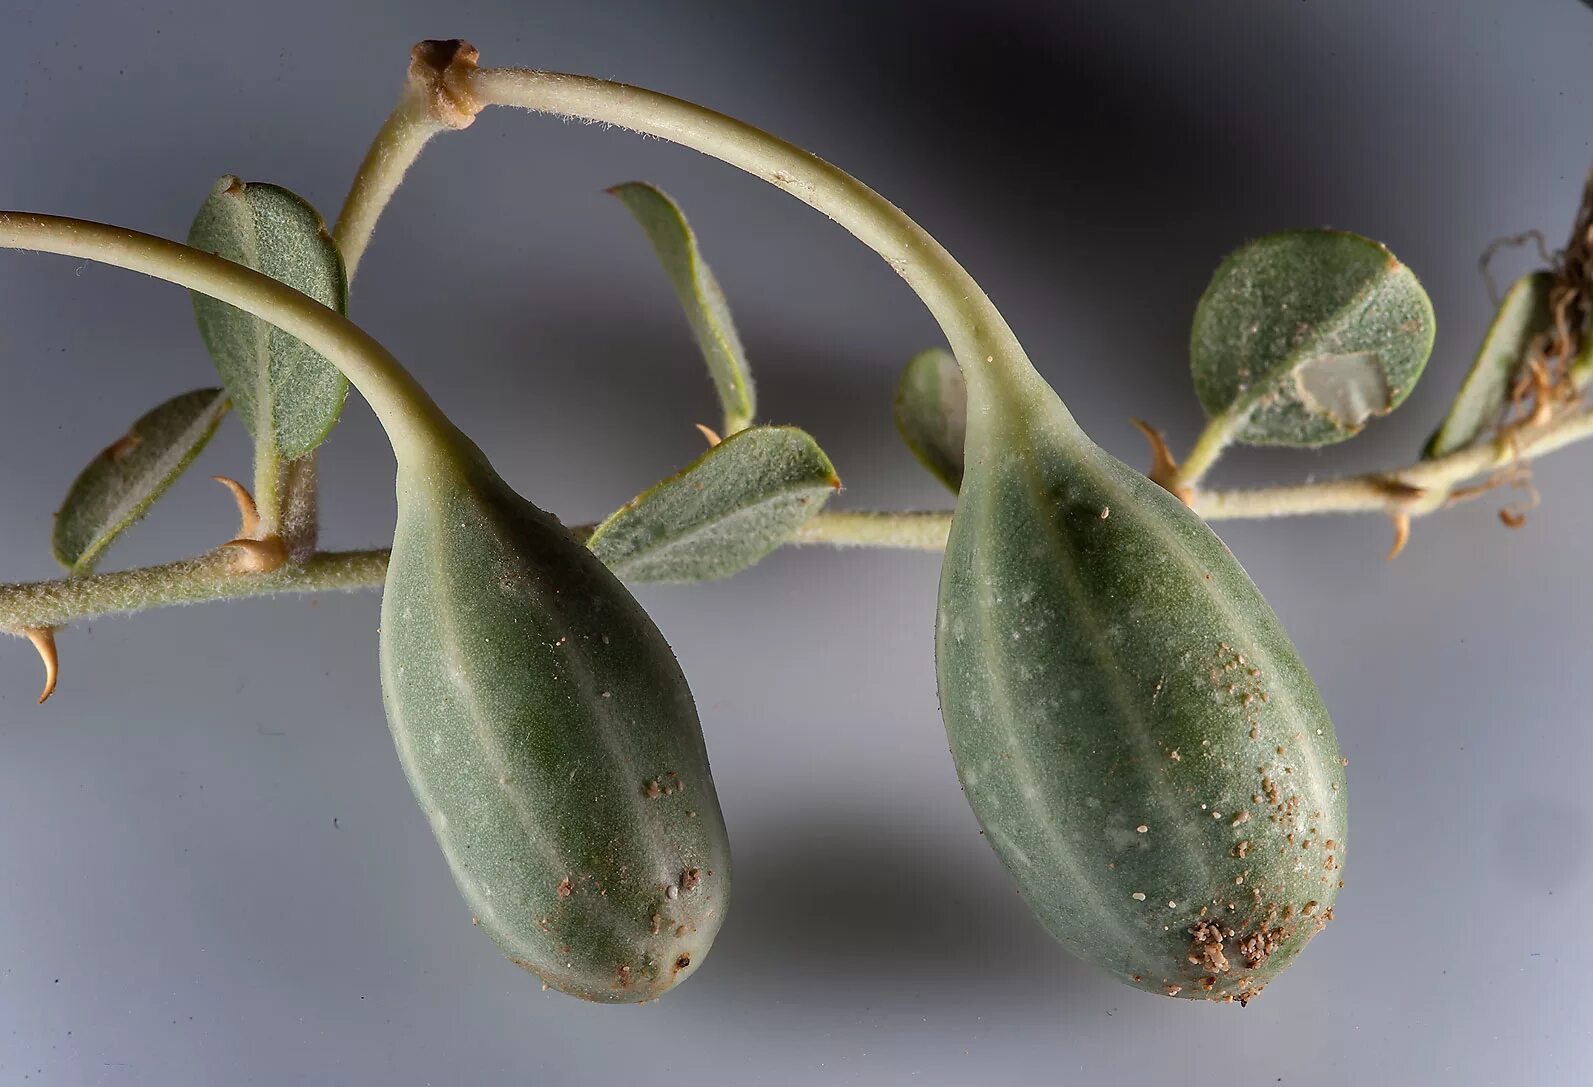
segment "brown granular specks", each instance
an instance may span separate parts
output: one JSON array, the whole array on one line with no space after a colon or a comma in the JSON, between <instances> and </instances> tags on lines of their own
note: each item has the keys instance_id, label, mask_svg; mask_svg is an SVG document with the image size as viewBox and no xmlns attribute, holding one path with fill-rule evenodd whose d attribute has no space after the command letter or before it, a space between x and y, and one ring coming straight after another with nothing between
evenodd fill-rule
<instances>
[{"instance_id":1,"label":"brown granular specks","mask_svg":"<svg viewBox=\"0 0 1593 1087\"><path fill-rule=\"evenodd\" d=\"M1209 670L1209 676L1214 693L1219 699L1224 696L1235 701L1242 707L1247 707L1257 700L1267 702L1267 694L1261 682L1259 669L1249 666L1245 656L1223 645L1214 655L1215 663Z\"/></svg>"},{"instance_id":2,"label":"brown granular specks","mask_svg":"<svg viewBox=\"0 0 1593 1087\"><path fill-rule=\"evenodd\" d=\"M701 877L701 870L697 868L690 868L683 871L679 881L680 889L684 892L688 892L692 890L700 883Z\"/></svg>"},{"instance_id":3,"label":"brown granular specks","mask_svg":"<svg viewBox=\"0 0 1593 1087\"><path fill-rule=\"evenodd\" d=\"M1181 985L1169 983L1164 985L1163 992L1170 997L1175 997L1183 990Z\"/></svg>"},{"instance_id":4,"label":"brown granular specks","mask_svg":"<svg viewBox=\"0 0 1593 1087\"><path fill-rule=\"evenodd\" d=\"M649 799L655 799L665 795L664 790L659 780L655 778L650 780L645 783L642 789L643 796Z\"/></svg>"},{"instance_id":5,"label":"brown granular specks","mask_svg":"<svg viewBox=\"0 0 1593 1087\"><path fill-rule=\"evenodd\" d=\"M1253 969L1260 967L1273 952L1292 935L1292 931L1281 927L1276 927L1269 929L1260 929L1240 939L1237 946L1239 952L1248 968Z\"/></svg>"},{"instance_id":6,"label":"brown granular specks","mask_svg":"<svg viewBox=\"0 0 1593 1087\"><path fill-rule=\"evenodd\" d=\"M1189 929L1192 943L1192 954L1188 957L1191 963L1202 966L1211 974L1226 973L1230 970L1230 963L1224 952L1224 940L1234 935L1233 929L1225 929L1215 923L1202 921L1195 924Z\"/></svg>"},{"instance_id":7,"label":"brown granular specks","mask_svg":"<svg viewBox=\"0 0 1593 1087\"><path fill-rule=\"evenodd\" d=\"M1240 859L1245 859L1252 844L1249 840L1242 840L1235 845L1233 849L1233 856Z\"/></svg>"},{"instance_id":8,"label":"brown granular specks","mask_svg":"<svg viewBox=\"0 0 1593 1087\"><path fill-rule=\"evenodd\" d=\"M661 930L662 919L660 914L655 913L651 916L650 923L650 933L657 936Z\"/></svg>"},{"instance_id":9,"label":"brown granular specks","mask_svg":"<svg viewBox=\"0 0 1593 1087\"><path fill-rule=\"evenodd\" d=\"M566 875L557 887L558 896L562 898L567 898L571 896L573 892L573 885L570 878Z\"/></svg>"}]
</instances>

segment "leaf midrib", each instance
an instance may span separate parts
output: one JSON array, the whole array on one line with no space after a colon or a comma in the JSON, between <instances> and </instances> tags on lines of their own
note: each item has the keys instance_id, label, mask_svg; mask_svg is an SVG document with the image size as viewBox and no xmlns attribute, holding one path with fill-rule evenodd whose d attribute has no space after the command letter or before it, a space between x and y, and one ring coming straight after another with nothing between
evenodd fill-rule
<instances>
[{"instance_id":1,"label":"leaf midrib","mask_svg":"<svg viewBox=\"0 0 1593 1087\"><path fill-rule=\"evenodd\" d=\"M1249 393L1237 398L1228 410L1236 428L1244 426L1256 408L1265 397L1283 386L1284 382L1305 362L1322 356L1321 347L1324 341L1353 325L1351 314L1357 319L1387 287L1391 287L1403 265L1396 263L1392 270L1382 269L1325 321L1316 323L1307 337L1251 386Z\"/></svg>"}]
</instances>

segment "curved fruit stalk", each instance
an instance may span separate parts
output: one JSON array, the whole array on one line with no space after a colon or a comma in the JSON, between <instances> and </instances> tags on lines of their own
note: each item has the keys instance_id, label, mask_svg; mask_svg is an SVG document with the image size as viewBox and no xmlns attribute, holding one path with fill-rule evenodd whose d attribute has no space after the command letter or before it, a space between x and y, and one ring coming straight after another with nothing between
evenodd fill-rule
<instances>
[{"instance_id":1,"label":"curved fruit stalk","mask_svg":"<svg viewBox=\"0 0 1593 1087\"><path fill-rule=\"evenodd\" d=\"M727 840L690 691L669 648L650 618L618 580L555 519L516 495L472 448L443 448L399 460L397 526L382 604L381 666L384 701L401 762L476 921L511 959L562 991L604 1003L638 1001L662 995L702 961L726 912L730 882Z\"/></svg>"},{"instance_id":2,"label":"curved fruit stalk","mask_svg":"<svg viewBox=\"0 0 1593 1087\"><path fill-rule=\"evenodd\" d=\"M987 837L1047 930L1074 953L1140 988L1172 995L1246 1001L1292 960L1332 914L1345 852L1345 791L1333 729L1314 685L1273 612L1226 546L1182 503L1087 440L1051 389L1036 376L971 382L965 473L943 565L936 645L941 705L960 780Z\"/></svg>"},{"instance_id":3,"label":"curved fruit stalk","mask_svg":"<svg viewBox=\"0 0 1593 1087\"><path fill-rule=\"evenodd\" d=\"M509 105L610 124L684 144L759 176L829 216L888 261L935 315L969 386L965 475L946 554L938 619L937 666L945 721L969 801L1034 909L1063 944L1135 985L1176 995L1245 999L1293 958L1329 912L1343 860L1344 796L1332 729L1313 685L1276 618L1233 556L1189 509L1090 442L1031 363L1006 321L973 279L935 239L877 193L829 163L741 122L656 92L564 73L477 68L471 51L453 75L476 106Z\"/></svg>"},{"instance_id":4,"label":"curved fruit stalk","mask_svg":"<svg viewBox=\"0 0 1593 1087\"><path fill-rule=\"evenodd\" d=\"M60 217L0 211L0 247L34 249L108 263L168 280L245 310L302 341L334 363L366 397L387 432L397 458L398 526L384 590L380 647L384 701L404 768L476 920L511 958L567 993L604 1002L640 1001L665 992L699 965L724 917L729 887L729 852L694 705L685 680L657 627L619 581L555 519L515 494L389 352L349 320L270 277L180 244L123 229Z\"/></svg>"}]
</instances>

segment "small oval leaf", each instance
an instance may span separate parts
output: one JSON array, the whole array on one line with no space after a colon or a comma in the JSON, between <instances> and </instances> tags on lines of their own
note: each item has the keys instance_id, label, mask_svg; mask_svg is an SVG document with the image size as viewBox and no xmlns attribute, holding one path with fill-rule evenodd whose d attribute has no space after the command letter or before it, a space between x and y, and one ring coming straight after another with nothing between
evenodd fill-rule
<instances>
[{"instance_id":1,"label":"small oval leaf","mask_svg":"<svg viewBox=\"0 0 1593 1087\"><path fill-rule=\"evenodd\" d=\"M1220 265L1197 307L1191 338L1191 371L1198 396L1209 417L1226 417L1235 441L1258 445L1315 446L1344 440L1359 432L1372 417L1393 411L1412 390L1431 352L1435 323L1430 301L1414 275L1381 244L1353 233L1317 230L1276 233L1242 247Z\"/></svg>"},{"instance_id":2,"label":"small oval leaf","mask_svg":"<svg viewBox=\"0 0 1593 1087\"><path fill-rule=\"evenodd\" d=\"M727 435L749 427L756 413L754 388L745 353L720 286L700 252L693 231L678 205L663 192L645 182L629 182L610 189L628 208L646 232L674 288L705 359L721 403Z\"/></svg>"},{"instance_id":3,"label":"small oval leaf","mask_svg":"<svg viewBox=\"0 0 1593 1087\"><path fill-rule=\"evenodd\" d=\"M959 490L964 468L964 449L967 419L967 387L960 368L949 351L937 348L922 352L908 361L898 383L894 405L895 422L901 437L923 466L954 493Z\"/></svg>"},{"instance_id":4,"label":"small oval leaf","mask_svg":"<svg viewBox=\"0 0 1593 1087\"><path fill-rule=\"evenodd\" d=\"M744 430L720 442L683 471L656 484L601 523L588 541L589 548L621 579L636 582L692 582L725 578L750 566L792 538L801 525L819 511L840 483L832 464L809 434L795 427L765 426Z\"/></svg>"},{"instance_id":5,"label":"small oval leaf","mask_svg":"<svg viewBox=\"0 0 1593 1087\"><path fill-rule=\"evenodd\" d=\"M55 518L51 548L56 559L74 575L90 573L103 551L156 501L190 464L212 437L229 405L223 389L200 389L174 397L139 418L124 436L106 448L87 465L72 484Z\"/></svg>"},{"instance_id":6,"label":"small oval leaf","mask_svg":"<svg viewBox=\"0 0 1593 1087\"><path fill-rule=\"evenodd\" d=\"M293 337L236 308L196 293L193 302L201 335L242 420L256 440L257 451L265 451L275 459L293 459L311 452L323 441L338 419L348 390L348 380L328 360ZM218 181L192 224L187 243L270 276L341 313L346 311L348 287L342 258L314 207L286 189L225 176Z\"/></svg>"},{"instance_id":7,"label":"small oval leaf","mask_svg":"<svg viewBox=\"0 0 1593 1087\"><path fill-rule=\"evenodd\" d=\"M1506 294L1446 419L1429 441L1424 451L1424 460L1441 457L1472 444L1498 421L1509 400L1512 380L1534 338L1547 330L1552 322L1550 296L1556 276L1547 270L1531 273L1518 279Z\"/></svg>"}]
</instances>

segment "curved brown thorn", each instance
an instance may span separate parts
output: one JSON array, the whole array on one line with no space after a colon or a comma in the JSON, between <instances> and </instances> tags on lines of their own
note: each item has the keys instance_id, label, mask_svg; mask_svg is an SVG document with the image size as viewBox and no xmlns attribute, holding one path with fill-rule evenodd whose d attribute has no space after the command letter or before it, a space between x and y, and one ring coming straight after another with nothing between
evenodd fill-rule
<instances>
[{"instance_id":1,"label":"curved brown thorn","mask_svg":"<svg viewBox=\"0 0 1593 1087\"><path fill-rule=\"evenodd\" d=\"M1145 437L1150 445L1152 461L1147 477L1168 491L1187 505L1192 505L1193 495L1191 488L1178 485L1179 464L1172 454L1163 434L1144 420L1134 418L1130 421Z\"/></svg>"},{"instance_id":2,"label":"curved brown thorn","mask_svg":"<svg viewBox=\"0 0 1593 1087\"><path fill-rule=\"evenodd\" d=\"M254 537L259 530L260 520L256 504L250 492L239 482L228 477L218 475L210 477L225 486L231 491L239 509L240 525L238 536L246 538Z\"/></svg>"},{"instance_id":3,"label":"curved brown thorn","mask_svg":"<svg viewBox=\"0 0 1593 1087\"><path fill-rule=\"evenodd\" d=\"M1392 561L1402 552L1408 542L1411 530L1411 516L1404 512L1395 512L1389 514L1394 526L1394 540L1391 548L1386 555L1386 560Z\"/></svg>"},{"instance_id":4,"label":"curved brown thorn","mask_svg":"<svg viewBox=\"0 0 1593 1087\"><path fill-rule=\"evenodd\" d=\"M708 443L710 449L721 443L722 439L716 431L704 424L698 423L694 425L701 433Z\"/></svg>"},{"instance_id":5,"label":"curved brown thorn","mask_svg":"<svg viewBox=\"0 0 1593 1087\"><path fill-rule=\"evenodd\" d=\"M59 663L53 628L45 627L24 628L21 632L33 645L41 657L45 670L45 683L41 694L38 699L38 704L43 704L52 694L56 688L59 671Z\"/></svg>"},{"instance_id":6,"label":"curved brown thorn","mask_svg":"<svg viewBox=\"0 0 1593 1087\"><path fill-rule=\"evenodd\" d=\"M229 541L223 546L237 549L239 553L233 564L239 573L266 573L283 566L289 556L286 545L279 535L259 536L260 520L256 504L250 492L238 481L220 475L211 477L231 490L239 509L240 523L238 537Z\"/></svg>"}]
</instances>

